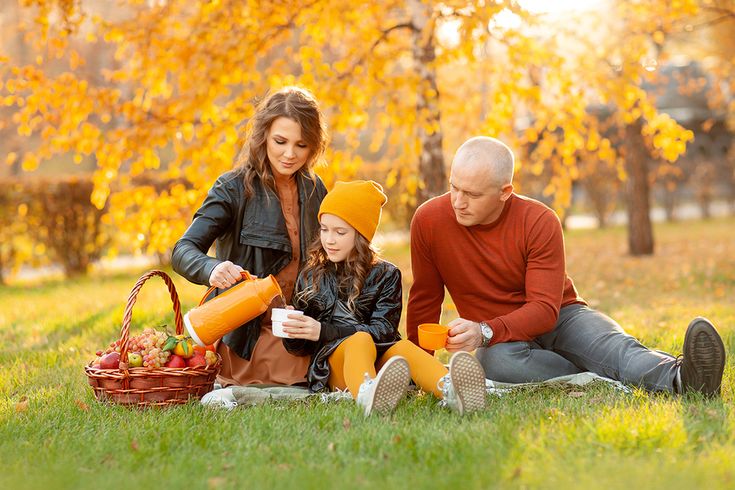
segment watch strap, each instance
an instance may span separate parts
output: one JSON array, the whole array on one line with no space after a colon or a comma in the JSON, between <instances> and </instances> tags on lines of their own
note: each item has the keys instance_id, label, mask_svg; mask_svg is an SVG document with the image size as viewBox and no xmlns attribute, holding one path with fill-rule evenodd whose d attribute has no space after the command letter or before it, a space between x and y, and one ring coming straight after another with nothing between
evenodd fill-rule
<instances>
[{"instance_id":1,"label":"watch strap","mask_svg":"<svg viewBox=\"0 0 735 490\"><path fill-rule=\"evenodd\" d=\"M482 340L481 347L488 347L494 335L492 328L485 322L483 321L479 323L481 331L482 336Z\"/></svg>"}]
</instances>

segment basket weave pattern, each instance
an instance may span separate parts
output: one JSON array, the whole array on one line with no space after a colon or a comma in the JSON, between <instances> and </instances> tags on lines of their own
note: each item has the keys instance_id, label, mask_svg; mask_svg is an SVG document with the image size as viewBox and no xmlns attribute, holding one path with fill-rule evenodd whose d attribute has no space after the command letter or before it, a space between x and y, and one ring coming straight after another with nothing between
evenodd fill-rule
<instances>
[{"instance_id":1,"label":"basket weave pattern","mask_svg":"<svg viewBox=\"0 0 735 490\"><path fill-rule=\"evenodd\" d=\"M183 404L194 398L198 399L213 389L213 384L221 366L221 359L218 354L216 363L212 365L180 368L163 367L155 369L149 369L144 367L128 368L127 362L120 362L120 369L101 369L92 367L92 363L85 366L85 372L98 400L102 401L130 406L162 406ZM184 334L184 329L179 298L171 278L164 271L152 270L143 275L137 282L131 291L127 301L120 335L121 343L120 360L127 360L127 351L132 312L138 293L145 282L153 276L160 276L167 285L173 305L176 335Z\"/></svg>"}]
</instances>

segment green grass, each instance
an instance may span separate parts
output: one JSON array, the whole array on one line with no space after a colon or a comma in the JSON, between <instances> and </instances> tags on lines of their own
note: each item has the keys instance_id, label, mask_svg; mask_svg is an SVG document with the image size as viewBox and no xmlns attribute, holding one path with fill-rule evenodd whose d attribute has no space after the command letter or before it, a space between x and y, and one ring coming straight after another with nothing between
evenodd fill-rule
<instances>
[{"instance_id":1,"label":"green grass","mask_svg":"<svg viewBox=\"0 0 735 490\"><path fill-rule=\"evenodd\" d=\"M600 385L584 389L536 388L490 398L487 410L463 419L438 406L433 396L414 396L402 402L393 416L363 418L352 402L268 404L229 412L207 410L195 403L170 409L133 410L96 403L81 367L92 358L94 351L118 337L125 299L142 270L124 274L0 288L0 488L322 488L391 488L411 486L418 488L732 488L735 484L735 421L732 362L726 368L722 400L653 395L636 390L628 394ZM656 226L657 255L646 258L626 257L626 231L618 229L567 232L568 269L582 295L595 307L612 316L647 345L676 354L680 351L684 330L691 317L704 314L718 325L730 357L735 353L735 246L732 239L733 219ZM140 291L134 317L134 331L172 321L168 293L158 277ZM407 246L386 247L385 256L403 268L407 290L411 280ZM203 289L174 278L185 310L195 305ZM456 314L449 298L445 304L446 320Z\"/></svg>"}]
</instances>

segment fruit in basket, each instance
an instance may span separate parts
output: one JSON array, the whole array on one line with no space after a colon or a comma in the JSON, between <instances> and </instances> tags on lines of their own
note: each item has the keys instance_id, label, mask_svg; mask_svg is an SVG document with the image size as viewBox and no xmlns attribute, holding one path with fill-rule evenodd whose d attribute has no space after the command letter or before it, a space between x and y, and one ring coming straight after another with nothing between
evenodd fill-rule
<instances>
[{"instance_id":1,"label":"fruit in basket","mask_svg":"<svg viewBox=\"0 0 735 490\"><path fill-rule=\"evenodd\" d=\"M164 344L162 350L167 351L172 351L172 353L186 359L192 357L194 354L194 346L191 337L183 335L177 335L175 336L169 336Z\"/></svg>"},{"instance_id":2,"label":"fruit in basket","mask_svg":"<svg viewBox=\"0 0 735 490\"><path fill-rule=\"evenodd\" d=\"M186 360L187 367L191 367L206 366L207 364L206 359L204 354L197 352L193 356Z\"/></svg>"},{"instance_id":3,"label":"fruit in basket","mask_svg":"<svg viewBox=\"0 0 735 490\"><path fill-rule=\"evenodd\" d=\"M200 352L205 355L207 351L216 352L214 345L201 346L197 344L194 344L193 347L195 353Z\"/></svg>"},{"instance_id":4,"label":"fruit in basket","mask_svg":"<svg viewBox=\"0 0 735 490\"><path fill-rule=\"evenodd\" d=\"M150 370L160 368L166 363L170 355L169 351L164 352L162 348L168 336L167 332L155 330L149 327L144 329L143 333L129 339L128 346L128 352L138 352L141 354L144 367Z\"/></svg>"},{"instance_id":5,"label":"fruit in basket","mask_svg":"<svg viewBox=\"0 0 735 490\"><path fill-rule=\"evenodd\" d=\"M216 353L213 351L207 350L205 353L205 360L207 365L214 365L217 361L218 359Z\"/></svg>"},{"instance_id":6,"label":"fruit in basket","mask_svg":"<svg viewBox=\"0 0 735 490\"><path fill-rule=\"evenodd\" d=\"M128 363L129 367L133 368L134 367L142 367L143 365L143 359L142 355L138 352L131 352L133 353L128 353Z\"/></svg>"},{"instance_id":7,"label":"fruit in basket","mask_svg":"<svg viewBox=\"0 0 735 490\"><path fill-rule=\"evenodd\" d=\"M189 358L193 356L194 352L193 348L193 344L190 337L186 337L182 335L176 337L178 341L174 348L173 353L184 358Z\"/></svg>"},{"instance_id":8,"label":"fruit in basket","mask_svg":"<svg viewBox=\"0 0 735 490\"><path fill-rule=\"evenodd\" d=\"M120 360L120 356L119 352L114 351L101 357L99 365L101 369L119 369Z\"/></svg>"},{"instance_id":9,"label":"fruit in basket","mask_svg":"<svg viewBox=\"0 0 735 490\"><path fill-rule=\"evenodd\" d=\"M173 354L172 354L169 359L164 365L165 367L176 368L181 368L186 367L186 361L181 357L177 355Z\"/></svg>"},{"instance_id":10,"label":"fruit in basket","mask_svg":"<svg viewBox=\"0 0 735 490\"><path fill-rule=\"evenodd\" d=\"M150 327L144 329L142 333L134 337L129 338L127 346L128 356L128 367L144 367L151 370L161 368L169 359L171 352L163 349L165 343L169 335L164 331L156 330ZM102 358L110 354L115 352L119 354L122 348L122 340L117 340L109 344L110 345L103 351L97 351L97 358L92 365L104 369L101 365ZM136 354L140 356L140 361L133 355ZM111 361L108 365L112 365Z\"/></svg>"}]
</instances>

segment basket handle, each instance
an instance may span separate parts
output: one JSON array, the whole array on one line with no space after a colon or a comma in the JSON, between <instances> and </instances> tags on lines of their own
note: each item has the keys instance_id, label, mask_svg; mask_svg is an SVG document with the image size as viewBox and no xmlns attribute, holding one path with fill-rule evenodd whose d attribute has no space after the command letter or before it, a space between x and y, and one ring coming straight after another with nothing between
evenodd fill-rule
<instances>
[{"instance_id":1,"label":"basket handle","mask_svg":"<svg viewBox=\"0 0 735 490\"><path fill-rule=\"evenodd\" d=\"M160 276L167 285L173 305L176 335L180 335L184 333L183 323L179 298L172 280L165 272L158 270L151 270L139 278L136 284L132 289L128 298L124 314L123 319L120 337L122 341L120 354L121 356L121 362L127 363L127 351L130 326L132 318L132 308L136 301L138 293L146 281L154 276Z\"/></svg>"},{"instance_id":2,"label":"basket handle","mask_svg":"<svg viewBox=\"0 0 735 490\"><path fill-rule=\"evenodd\" d=\"M201 306L206 300L210 293L216 289L216 286L211 286L204 294L198 306ZM252 280L255 278L247 271L241 271L241 275L243 280Z\"/></svg>"}]
</instances>

